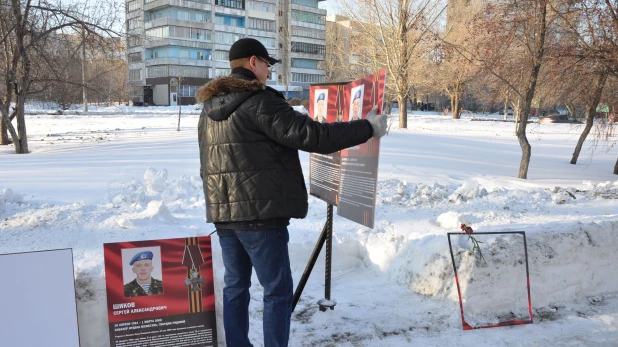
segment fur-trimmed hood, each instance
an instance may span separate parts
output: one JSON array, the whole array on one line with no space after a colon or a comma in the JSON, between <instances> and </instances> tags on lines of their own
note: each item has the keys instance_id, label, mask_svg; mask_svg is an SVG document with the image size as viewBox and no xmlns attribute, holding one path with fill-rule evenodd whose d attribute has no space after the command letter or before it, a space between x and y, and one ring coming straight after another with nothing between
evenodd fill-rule
<instances>
[{"instance_id":1,"label":"fur-trimmed hood","mask_svg":"<svg viewBox=\"0 0 618 347\"><path fill-rule=\"evenodd\" d=\"M210 99L215 95L231 93L232 92L243 92L248 91L253 92L262 90L266 87L257 80L251 80L243 79L232 76L228 76L224 77L220 77L207 83L197 91L196 96L198 102L204 102Z\"/></svg>"},{"instance_id":2,"label":"fur-trimmed hood","mask_svg":"<svg viewBox=\"0 0 618 347\"><path fill-rule=\"evenodd\" d=\"M260 93L265 90L265 86L255 79L245 79L231 76L216 79L201 87L196 94L197 100L204 103L203 112L209 118L215 121L219 121L227 119L246 101L255 95Z\"/></svg>"}]
</instances>

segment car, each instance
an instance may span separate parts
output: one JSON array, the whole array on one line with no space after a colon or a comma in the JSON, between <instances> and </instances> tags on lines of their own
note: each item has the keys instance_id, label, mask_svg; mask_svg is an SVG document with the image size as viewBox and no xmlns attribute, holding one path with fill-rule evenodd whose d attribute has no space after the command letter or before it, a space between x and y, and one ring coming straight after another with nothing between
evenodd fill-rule
<instances>
[{"instance_id":1,"label":"car","mask_svg":"<svg viewBox=\"0 0 618 347\"><path fill-rule=\"evenodd\" d=\"M509 107L507 110L507 115L511 116L515 113L513 113L513 109ZM498 113L500 115L504 115L504 109L500 109Z\"/></svg>"},{"instance_id":2,"label":"car","mask_svg":"<svg viewBox=\"0 0 618 347\"><path fill-rule=\"evenodd\" d=\"M563 114L554 114L550 115L539 117L539 123L545 124L550 123L565 123L578 124L582 124L584 123L580 121L573 117L569 115Z\"/></svg>"}]
</instances>

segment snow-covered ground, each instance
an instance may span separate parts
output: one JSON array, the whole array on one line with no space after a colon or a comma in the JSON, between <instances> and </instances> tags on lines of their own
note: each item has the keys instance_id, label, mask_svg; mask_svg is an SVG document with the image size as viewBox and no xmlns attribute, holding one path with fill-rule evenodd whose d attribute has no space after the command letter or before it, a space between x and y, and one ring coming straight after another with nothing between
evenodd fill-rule
<instances>
[{"instance_id":1,"label":"snow-covered ground","mask_svg":"<svg viewBox=\"0 0 618 347\"><path fill-rule=\"evenodd\" d=\"M414 112L408 118L408 129L391 129L381 146L376 227L372 230L335 216L334 224L332 298L338 302L333 311L319 312L316 302L324 296L323 256L319 259L293 316L290 346L435 346L456 345L503 346L618 346L618 176L611 174L618 154L615 146L608 149L602 142L594 149L585 144L578 165L568 164L582 127L565 124L528 124L528 136L533 151L527 180L516 179L521 153L511 122L472 121L472 114L456 121L436 113ZM111 242L207 235L215 229L204 221L204 202L200 178L196 128L199 110L194 107L183 107L181 130L177 132L177 108L91 108L89 115L27 115L30 155L14 155L12 146L0 148L0 253L73 247L82 346L109 346L102 243ZM534 324L462 332L457 294L446 233L458 231L461 223L471 225L476 232L526 231ZM482 325L512 318L526 318L527 299L522 237L495 235L481 238L484 263L469 252L473 246L464 236L452 238L467 319ZM308 218L291 221L289 245L294 279L298 282L325 221L326 203L311 196ZM262 346L261 289L255 277L250 308L253 345ZM213 237L217 315L221 322L221 286L224 274L216 233ZM308 172L308 153L300 154L304 170ZM503 117L474 115L478 118ZM219 325L220 341L224 332Z\"/></svg>"}]
</instances>

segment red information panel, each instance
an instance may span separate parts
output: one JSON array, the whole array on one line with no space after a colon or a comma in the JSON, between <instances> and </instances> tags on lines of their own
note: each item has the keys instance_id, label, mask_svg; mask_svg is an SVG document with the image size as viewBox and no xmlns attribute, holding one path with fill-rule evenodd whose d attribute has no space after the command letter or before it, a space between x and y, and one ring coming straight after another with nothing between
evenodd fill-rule
<instances>
[{"instance_id":1,"label":"red information panel","mask_svg":"<svg viewBox=\"0 0 618 347\"><path fill-rule=\"evenodd\" d=\"M372 228L374 224L376 187L379 156L379 139L370 139L366 143L334 153L325 155L312 153L310 157L310 193L330 204L338 206L337 213L341 216L361 224ZM364 119L371 110L375 108L377 115L382 113L384 97L386 69L379 72L349 83L340 83L311 85L310 89L309 112L312 119L321 122L345 122Z\"/></svg>"},{"instance_id":2,"label":"red information panel","mask_svg":"<svg viewBox=\"0 0 618 347\"><path fill-rule=\"evenodd\" d=\"M104 244L104 250L110 343L111 347L168 346L184 347L195 346L213 346L217 344L211 245L211 237L184 238L114 243Z\"/></svg>"},{"instance_id":3,"label":"red information panel","mask_svg":"<svg viewBox=\"0 0 618 347\"><path fill-rule=\"evenodd\" d=\"M371 138L366 143L346 149L341 151L340 181L339 192L339 202L337 210L338 215L373 229L374 224L376 196L379 156L380 139ZM350 121L358 119L365 119L367 115L372 109L376 110L377 114L381 114L383 109L385 85L386 70L381 70L380 72L349 83L346 87L349 103L346 108L343 120Z\"/></svg>"},{"instance_id":4,"label":"red information panel","mask_svg":"<svg viewBox=\"0 0 618 347\"><path fill-rule=\"evenodd\" d=\"M324 154L312 153L310 157L310 193L332 205L338 205L339 198L338 195L339 191L341 151L329 154ZM312 85L310 88L310 105L309 110L311 118L319 122L325 123L342 122L345 105L345 88L346 84L332 84L328 85Z\"/></svg>"}]
</instances>

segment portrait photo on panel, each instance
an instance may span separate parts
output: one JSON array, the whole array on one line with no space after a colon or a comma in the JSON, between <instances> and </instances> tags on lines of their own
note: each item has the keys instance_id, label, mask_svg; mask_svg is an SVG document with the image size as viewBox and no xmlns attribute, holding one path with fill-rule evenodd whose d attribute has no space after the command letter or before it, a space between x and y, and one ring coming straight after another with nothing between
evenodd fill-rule
<instances>
[{"instance_id":1,"label":"portrait photo on panel","mask_svg":"<svg viewBox=\"0 0 618 347\"><path fill-rule=\"evenodd\" d=\"M157 245L152 247L126 248L121 250L123 269L124 297L130 297L158 295L163 294L163 283L161 261L161 250Z\"/></svg>"},{"instance_id":2,"label":"portrait photo on panel","mask_svg":"<svg viewBox=\"0 0 618 347\"><path fill-rule=\"evenodd\" d=\"M349 121L357 120L362 119L363 98L364 94L364 85L362 84L358 86L351 89L351 101L350 106Z\"/></svg>"},{"instance_id":3,"label":"portrait photo on panel","mask_svg":"<svg viewBox=\"0 0 618 347\"><path fill-rule=\"evenodd\" d=\"M328 93L328 89L315 89L313 111L314 115L313 120L323 123L327 121L327 111Z\"/></svg>"}]
</instances>

